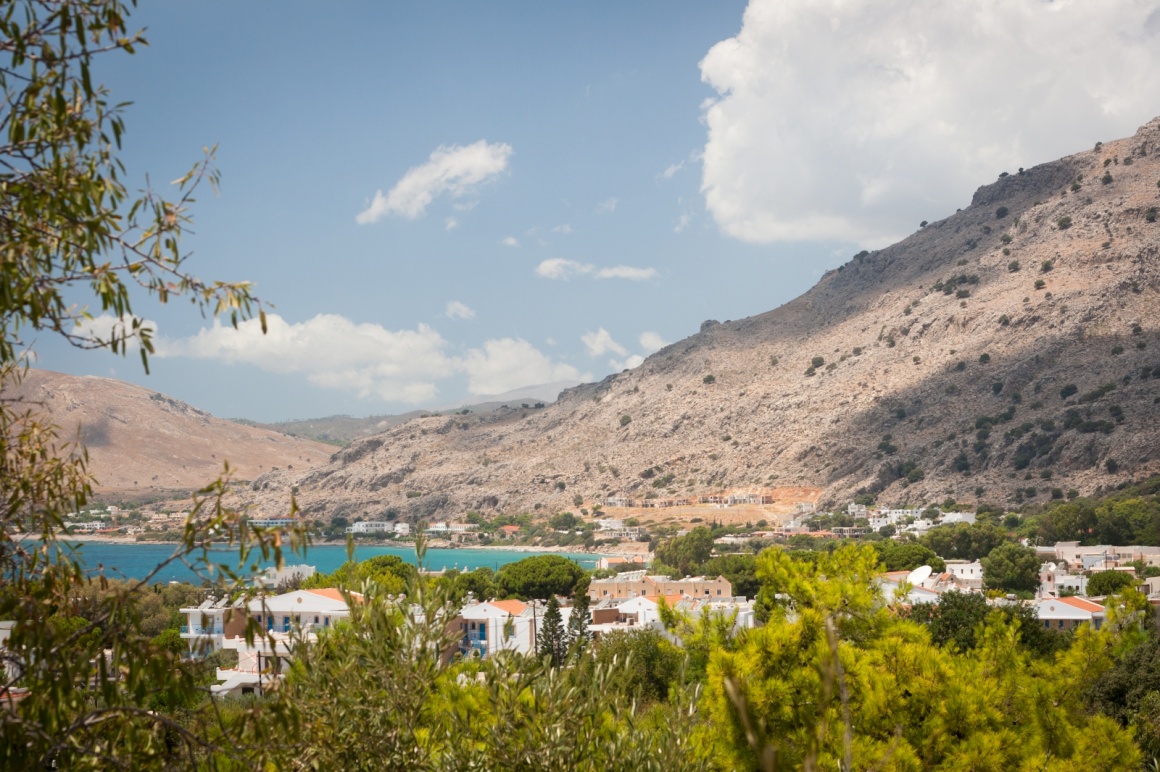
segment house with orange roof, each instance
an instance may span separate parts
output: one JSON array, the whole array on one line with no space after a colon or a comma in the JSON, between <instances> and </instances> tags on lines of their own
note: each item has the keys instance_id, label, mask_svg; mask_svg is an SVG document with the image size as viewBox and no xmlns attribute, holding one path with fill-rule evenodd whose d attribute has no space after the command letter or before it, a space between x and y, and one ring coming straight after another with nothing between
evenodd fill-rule
<instances>
[{"instance_id":1,"label":"house with orange roof","mask_svg":"<svg viewBox=\"0 0 1160 772\"><path fill-rule=\"evenodd\" d=\"M1042 598L1033 603L1038 618L1046 629L1061 631L1072 630L1085 623L1090 623L1094 629L1099 630L1107 616L1104 606L1085 598L1075 597L1065 597L1063 598Z\"/></svg>"},{"instance_id":2,"label":"house with orange roof","mask_svg":"<svg viewBox=\"0 0 1160 772\"><path fill-rule=\"evenodd\" d=\"M499 651L515 651L526 654L535 653L538 635L543 626L544 604L537 601L525 602L511 599L507 600L489 600L465 606L449 624L449 632L456 638L456 642L444 655L444 660L448 661L457 653L463 656L487 657ZM572 611L570 607L560 607L562 619L566 627Z\"/></svg>"}]
</instances>

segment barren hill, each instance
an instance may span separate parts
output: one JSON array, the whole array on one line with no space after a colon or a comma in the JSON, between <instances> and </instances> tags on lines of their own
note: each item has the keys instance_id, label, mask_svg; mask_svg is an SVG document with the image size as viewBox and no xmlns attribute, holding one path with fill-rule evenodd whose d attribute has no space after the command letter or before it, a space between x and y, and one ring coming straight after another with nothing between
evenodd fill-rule
<instances>
[{"instance_id":1,"label":"barren hill","mask_svg":"<svg viewBox=\"0 0 1160 772\"><path fill-rule=\"evenodd\" d=\"M89 453L89 469L99 482L96 491L101 496L153 497L171 494L182 497L220 475L227 458L238 480L250 480L271 469L305 470L327 462L335 447L220 419L187 404L148 389L112 379L96 377L78 377L42 370L29 370L21 386L4 397L19 396L46 409L68 440L79 436Z\"/></svg>"},{"instance_id":2,"label":"barren hill","mask_svg":"<svg viewBox=\"0 0 1160 772\"><path fill-rule=\"evenodd\" d=\"M1129 137L1054 162L1005 175L978 190L969 206L886 249L857 255L799 298L765 314L733 322L706 321L698 333L655 354L636 369L567 391L545 410L505 410L490 416L425 417L351 444L323 468L270 471L256 480L253 501L260 509L281 507L292 485L307 513L317 516L453 517L469 509L514 512L542 505L551 511L612 496L647 501L798 485L820 489L822 502L843 503L859 492L874 493L882 503L981 499L1004 504L1098 488L1160 469L1160 352L1160 118Z\"/></svg>"}]
</instances>

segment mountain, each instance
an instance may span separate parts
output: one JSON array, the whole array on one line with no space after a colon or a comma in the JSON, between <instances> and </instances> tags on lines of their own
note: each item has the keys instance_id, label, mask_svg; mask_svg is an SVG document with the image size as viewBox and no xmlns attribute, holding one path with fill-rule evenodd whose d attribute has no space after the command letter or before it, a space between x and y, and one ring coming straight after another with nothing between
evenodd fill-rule
<instances>
[{"instance_id":1,"label":"mountain","mask_svg":"<svg viewBox=\"0 0 1160 772\"><path fill-rule=\"evenodd\" d=\"M103 498L145 499L172 496L183 497L220 475L228 458L236 480L248 481L269 470L301 471L328 462L334 447L220 419L187 404L142 387L112 379L88 376L79 377L33 368L18 387L5 392L4 398L19 398L46 411L60 428L63 439L80 439L89 452L89 470L97 479L96 493Z\"/></svg>"},{"instance_id":2,"label":"mountain","mask_svg":"<svg viewBox=\"0 0 1160 772\"><path fill-rule=\"evenodd\" d=\"M475 398L486 400L482 402L466 400L432 410L417 410L395 415L380 415L358 418L345 415L338 415L314 419L301 419L270 423L260 423L238 419L239 423L342 446L356 439L376 434L416 418L446 412L488 413L503 407L520 407L526 403L533 407L536 403L546 404L554 402L562 391L579 383L577 382L559 382L522 388L496 395Z\"/></svg>"},{"instance_id":3,"label":"mountain","mask_svg":"<svg viewBox=\"0 0 1160 772\"><path fill-rule=\"evenodd\" d=\"M705 321L697 334L659 351L635 369L567 390L555 404L541 410L508 409L487 415L423 417L351 444L320 469L270 471L257 479L247 502L272 511L282 506L292 485L308 515L454 517L466 510L518 512L540 505L550 512L607 496L684 495L796 485L816 489L823 503L842 504L862 492L890 504L955 500L1010 505L1075 491L1087 494L1160 469L1160 310L1160 123L1158 118L1130 137L1008 175L978 189L969 206L883 250L859 253L803 295L772 311L736 322Z\"/></svg>"}]
</instances>

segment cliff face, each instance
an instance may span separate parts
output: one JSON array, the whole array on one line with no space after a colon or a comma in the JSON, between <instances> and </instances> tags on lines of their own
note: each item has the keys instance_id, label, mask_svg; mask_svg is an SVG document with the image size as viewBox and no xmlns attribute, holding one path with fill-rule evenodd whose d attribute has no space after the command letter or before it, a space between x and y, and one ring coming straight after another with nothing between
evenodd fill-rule
<instances>
[{"instance_id":1,"label":"cliff face","mask_svg":"<svg viewBox=\"0 0 1160 772\"><path fill-rule=\"evenodd\" d=\"M356 443L316 470L281 470L260 476L249 501L260 509L281 507L292 485L308 515L378 516L393 508L401 518L452 517L470 509L513 512L541 504L551 511L612 495L665 497L787 485L816 486L825 502L844 502L860 491L875 492L883 503L984 499L995 503L1050 496L1051 489L1087 491L1160 469L1160 379L1160 293L1160 186L1160 126L1157 119L1126 139L1012 175L979 189L968 207L889 248L855 257L799 298L765 314L733 322L705 322L697 334L657 352L637 369L571 389L545 410L506 410L490 417L444 416L418 419Z\"/></svg>"},{"instance_id":2,"label":"cliff face","mask_svg":"<svg viewBox=\"0 0 1160 772\"><path fill-rule=\"evenodd\" d=\"M302 470L325 463L336 447L216 418L190 405L144 388L108 378L72 376L43 370L29 370L20 386L5 393L4 398L20 398L24 403L50 415L67 441L81 440L89 454L88 470L97 478L96 493L109 498L162 498L171 496L183 498L220 475L227 460L235 471L235 480L250 480L271 469Z\"/></svg>"}]
</instances>

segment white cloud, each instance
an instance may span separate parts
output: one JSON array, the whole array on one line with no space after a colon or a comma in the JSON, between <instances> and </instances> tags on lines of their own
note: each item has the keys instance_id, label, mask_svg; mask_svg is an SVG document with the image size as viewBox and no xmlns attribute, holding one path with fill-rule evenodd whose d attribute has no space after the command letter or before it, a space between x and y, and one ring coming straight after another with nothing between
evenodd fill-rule
<instances>
[{"instance_id":1,"label":"white cloud","mask_svg":"<svg viewBox=\"0 0 1160 772\"><path fill-rule=\"evenodd\" d=\"M555 363L528 342L521 339L505 338L486 341L482 349L471 349L463 360L463 369L468 373L470 394L485 395L499 394L524 386L564 381L589 380L591 376L563 363Z\"/></svg>"},{"instance_id":2,"label":"white cloud","mask_svg":"<svg viewBox=\"0 0 1160 772\"><path fill-rule=\"evenodd\" d=\"M639 281L650 279L656 277L658 273L656 269L650 267L644 268L620 265L611 267L597 269L593 274L596 279L613 279L615 278Z\"/></svg>"},{"instance_id":3,"label":"white cloud","mask_svg":"<svg viewBox=\"0 0 1160 772\"><path fill-rule=\"evenodd\" d=\"M305 322L290 324L277 314L268 314L267 319L268 332L263 336L258 319L243 321L236 329L215 320L214 325L188 338L158 341L157 354L163 357L184 357L253 365L267 372L285 375L300 374L315 385L355 392L359 397L413 403L432 399L438 393L435 381L453 375L458 369L457 361L446 354L447 342L434 330L422 323L414 330L389 331L377 324L357 324L339 315L319 315Z\"/></svg>"},{"instance_id":4,"label":"white cloud","mask_svg":"<svg viewBox=\"0 0 1160 772\"><path fill-rule=\"evenodd\" d=\"M623 357L628 353L626 348L615 341L607 330L602 327L596 332L587 332L580 336L589 356L595 357L611 352Z\"/></svg>"},{"instance_id":5,"label":"white cloud","mask_svg":"<svg viewBox=\"0 0 1160 772\"><path fill-rule=\"evenodd\" d=\"M507 169L512 150L511 146L503 143L491 143L482 140L466 146L441 146L432 152L427 163L411 168L385 195L379 189L366 209L355 218L359 224L372 223L388 215L396 215L413 220L423 214L427 206L437 197L446 193L455 199L470 194L480 185L496 178Z\"/></svg>"},{"instance_id":6,"label":"white cloud","mask_svg":"<svg viewBox=\"0 0 1160 772\"><path fill-rule=\"evenodd\" d=\"M445 314L448 318L455 319L469 320L475 318L476 312L465 304L456 300L451 300L446 307Z\"/></svg>"},{"instance_id":7,"label":"white cloud","mask_svg":"<svg viewBox=\"0 0 1160 772\"><path fill-rule=\"evenodd\" d=\"M650 354L664 347L668 344L659 333L651 331L645 331L640 334L639 341L641 348L646 352Z\"/></svg>"},{"instance_id":8,"label":"white cloud","mask_svg":"<svg viewBox=\"0 0 1160 772\"><path fill-rule=\"evenodd\" d=\"M615 197L611 197L597 204L596 211L597 214L609 214L615 212L619 200Z\"/></svg>"},{"instance_id":9,"label":"white cloud","mask_svg":"<svg viewBox=\"0 0 1160 772\"><path fill-rule=\"evenodd\" d=\"M158 339L157 356L213 360L229 364L247 364L278 375L297 375L320 387L352 392L364 399L415 404L430 401L438 395L438 382L466 373L470 393L477 395L497 394L524 386L563 381L591 380L591 375L565 363L555 362L523 339L493 339L458 356L449 353L450 344L433 329L420 323L415 330L390 331L377 324L357 324L339 315L320 315L301 323L289 323L274 313L267 315L268 334L263 335L258 320L244 321L236 329L217 322L192 336L176 340ZM470 318L475 312L454 300L448 304L447 315L460 314L459 318Z\"/></svg>"},{"instance_id":10,"label":"white cloud","mask_svg":"<svg viewBox=\"0 0 1160 772\"><path fill-rule=\"evenodd\" d=\"M614 370L620 371L628 369L633 369L643 363L644 357L640 355L632 355L623 360L610 359L609 363Z\"/></svg>"},{"instance_id":11,"label":"white cloud","mask_svg":"<svg viewBox=\"0 0 1160 772\"><path fill-rule=\"evenodd\" d=\"M518 248L520 245L519 241L513 236L506 236L501 242L501 244L509 247Z\"/></svg>"},{"instance_id":12,"label":"white cloud","mask_svg":"<svg viewBox=\"0 0 1160 772\"><path fill-rule=\"evenodd\" d=\"M454 230L459 227L459 222L457 218L453 217L447 217L445 220L445 230L450 231Z\"/></svg>"},{"instance_id":13,"label":"white cloud","mask_svg":"<svg viewBox=\"0 0 1160 772\"><path fill-rule=\"evenodd\" d=\"M141 346L135 330L140 330L151 336L157 335L157 326L155 322L140 317L130 316L116 317L105 313L87 319L78 319L71 334L93 345L107 346L113 339L123 340L128 351L135 351Z\"/></svg>"},{"instance_id":14,"label":"white cloud","mask_svg":"<svg viewBox=\"0 0 1160 772\"><path fill-rule=\"evenodd\" d=\"M691 215L687 213L682 213L675 224L673 229L674 233L680 233L687 228L691 221Z\"/></svg>"},{"instance_id":15,"label":"white cloud","mask_svg":"<svg viewBox=\"0 0 1160 772\"><path fill-rule=\"evenodd\" d=\"M656 269L650 267L646 268L627 266L618 266L598 268L594 265L562 258L549 258L541 262L534 271L537 275L547 279L565 280L580 276L590 276L596 279L612 279L647 280L658 275Z\"/></svg>"},{"instance_id":16,"label":"white cloud","mask_svg":"<svg viewBox=\"0 0 1160 772\"><path fill-rule=\"evenodd\" d=\"M551 232L566 235L570 234L573 230L570 224L566 223L555 227L551 229Z\"/></svg>"},{"instance_id":17,"label":"white cloud","mask_svg":"<svg viewBox=\"0 0 1160 772\"><path fill-rule=\"evenodd\" d=\"M665 180L672 179L678 172L682 170L685 164L684 160L667 167L659 176Z\"/></svg>"},{"instance_id":18,"label":"white cloud","mask_svg":"<svg viewBox=\"0 0 1160 772\"><path fill-rule=\"evenodd\" d=\"M914 230L917 221L942 217L967 204L976 186L993 181L999 174L1089 148L1096 141L1126 136L1151 117L1160 103L1160 10L1154 0L1105 0L1099 3L1028 0L978 0L966 3L883 3L876 0L750 0L739 35L713 46L701 63L702 78L720 94L703 106L708 135L703 158L702 188L708 210L726 233L743 241L844 240L874 246Z\"/></svg>"},{"instance_id":19,"label":"white cloud","mask_svg":"<svg viewBox=\"0 0 1160 772\"><path fill-rule=\"evenodd\" d=\"M562 258L551 258L543 260L536 268L535 272L538 276L551 279L569 279L575 276L589 273L593 270L594 266Z\"/></svg>"}]
</instances>

